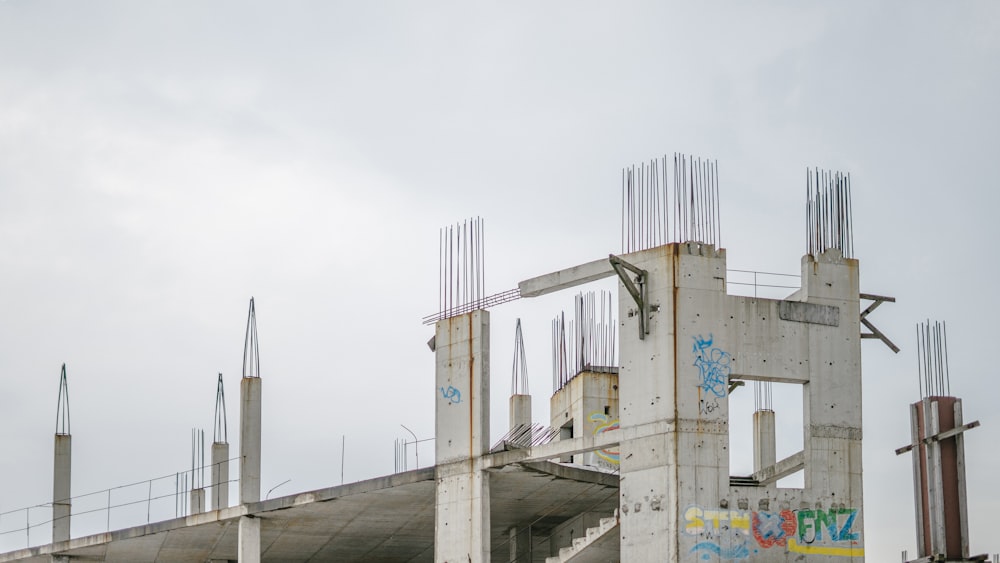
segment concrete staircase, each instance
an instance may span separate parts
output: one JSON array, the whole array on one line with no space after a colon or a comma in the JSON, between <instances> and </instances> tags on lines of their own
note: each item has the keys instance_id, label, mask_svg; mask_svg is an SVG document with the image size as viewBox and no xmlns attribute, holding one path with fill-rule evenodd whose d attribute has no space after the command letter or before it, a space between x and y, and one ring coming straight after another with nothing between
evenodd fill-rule
<instances>
[{"instance_id":1,"label":"concrete staircase","mask_svg":"<svg viewBox=\"0 0 1000 563\"><path fill-rule=\"evenodd\" d=\"M580 563L591 560L598 561L604 561L608 560L605 554L598 555L596 549L587 551L592 546L601 542L610 536L617 536L619 511L616 509L613 517L601 518L598 526L587 528L585 537L573 538L571 546L560 548L558 556L546 557L546 563L565 563L569 562ZM591 554L596 557L589 557Z\"/></svg>"}]
</instances>

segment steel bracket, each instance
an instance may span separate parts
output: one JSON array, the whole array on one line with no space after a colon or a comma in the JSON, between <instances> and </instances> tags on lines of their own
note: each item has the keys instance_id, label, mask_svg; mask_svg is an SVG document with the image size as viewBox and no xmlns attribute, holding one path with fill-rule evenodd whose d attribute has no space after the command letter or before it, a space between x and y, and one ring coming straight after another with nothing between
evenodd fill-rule
<instances>
[{"instance_id":1,"label":"steel bracket","mask_svg":"<svg viewBox=\"0 0 1000 563\"><path fill-rule=\"evenodd\" d=\"M610 253L609 258L610 264L637 305L639 310L639 337L642 341L645 335L649 333L648 320L649 305L648 305L646 281L648 272L633 265ZM635 274L634 282L625 270Z\"/></svg>"},{"instance_id":2,"label":"steel bracket","mask_svg":"<svg viewBox=\"0 0 1000 563\"><path fill-rule=\"evenodd\" d=\"M859 299L873 301L860 315L860 323L871 331L868 333L862 332L860 336L864 339L871 339L875 338L879 339L889 347L894 353L898 353L900 350L890 339L874 326L866 317L883 303L888 302L894 303L896 301L894 297L880 296L878 295L859 293Z\"/></svg>"}]
</instances>

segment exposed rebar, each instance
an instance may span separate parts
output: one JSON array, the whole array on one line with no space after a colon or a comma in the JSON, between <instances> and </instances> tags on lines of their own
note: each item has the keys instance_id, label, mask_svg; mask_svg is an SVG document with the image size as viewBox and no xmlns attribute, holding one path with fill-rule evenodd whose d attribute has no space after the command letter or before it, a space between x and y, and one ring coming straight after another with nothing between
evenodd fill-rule
<instances>
[{"instance_id":1,"label":"exposed rebar","mask_svg":"<svg viewBox=\"0 0 1000 563\"><path fill-rule=\"evenodd\" d=\"M525 395L529 394L527 363L524 348L523 336L520 317L516 322L513 365L512 369L511 390L511 395Z\"/></svg>"},{"instance_id":2,"label":"exposed rebar","mask_svg":"<svg viewBox=\"0 0 1000 563\"><path fill-rule=\"evenodd\" d=\"M817 168L807 172L807 207L806 211L807 231L807 253L815 257L830 249L837 248L847 259L854 256L851 200L850 175L839 172L822 171Z\"/></svg>"},{"instance_id":3,"label":"exposed rebar","mask_svg":"<svg viewBox=\"0 0 1000 563\"><path fill-rule=\"evenodd\" d=\"M213 431L213 442L220 444L228 443L227 423L227 419L224 394L223 377L221 371L218 376L216 401Z\"/></svg>"},{"instance_id":4,"label":"exposed rebar","mask_svg":"<svg viewBox=\"0 0 1000 563\"><path fill-rule=\"evenodd\" d=\"M917 325L918 386L921 398L933 396L950 396L950 376L948 362L946 325L944 321L935 321L933 325L929 320Z\"/></svg>"},{"instance_id":5,"label":"exposed rebar","mask_svg":"<svg viewBox=\"0 0 1000 563\"><path fill-rule=\"evenodd\" d=\"M260 377L259 362L259 348L256 322L254 298L251 296L248 315L243 363L243 378Z\"/></svg>"},{"instance_id":6,"label":"exposed rebar","mask_svg":"<svg viewBox=\"0 0 1000 563\"><path fill-rule=\"evenodd\" d=\"M56 435L70 435L71 431L70 424L69 404L67 379L66 370L66 363L62 364L57 403L57 411L56 416L57 420L56 431Z\"/></svg>"}]
</instances>

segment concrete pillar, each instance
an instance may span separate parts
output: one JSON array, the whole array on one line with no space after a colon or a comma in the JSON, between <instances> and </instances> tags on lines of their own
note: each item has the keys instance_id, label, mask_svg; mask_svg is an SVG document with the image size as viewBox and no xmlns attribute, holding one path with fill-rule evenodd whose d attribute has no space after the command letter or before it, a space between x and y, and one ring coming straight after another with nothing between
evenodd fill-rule
<instances>
[{"instance_id":1,"label":"concrete pillar","mask_svg":"<svg viewBox=\"0 0 1000 563\"><path fill-rule=\"evenodd\" d=\"M757 410L753 416L754 456L754 472L759 471L763 468L773 466L776 462L775 412L771 410Z\"/></svg>"},{"instance_id":2,"label":"concrete pillar","mask_svg":"<svg viewBox=\"0 0 1000 563\"><path fill-rule=\"evenodd\" d=\"M521 394L510 395L509 404L509 416L510 430L520 425L530 425L532 421L531 395Z\"/></svg>"},{"instance_id":3,"label":"concrete pillar","mask_svg":"<svg viewBox=\"0 0 1000 563\"><path fill-rule=\"evenodd\" d=\"M259 502L260 498L261 438L261 377L245 377L241 379L240 440L240 453L241 457L240 474L240 504Z\"/></svg>"},{"instance_id":4,"label":"concrete pillar","mask_svg":"<svg viewBox=\"0 0 1000 563\"><path fill-rule=\"evenodd\" d=\"M969 556L966 491L965 487L964 436L960 434L924 443L925 439L963 426L962 400L949 396L931 396L911 405L911 427L913 443L918 445L913 451L914 484L916 508L917 540L918 553L921 558L941 558L951 561L965 561Z\"/></svg>"},{"instance_id":5,"label":"concrete pillar","mask_svg":"<svg viewBox=\"0 0 1000 563\"><path fill-rule=\"evenodd\" d=\"M487 563L490 559L490 510L488 473L479 469L478 459L489 450L489 342L490 328L488 311L474 311L467 314L439 321L436 326L435 348L436 362L435 391L436 401L435 444L437 483L435 514L435 562L440 563Z\"/></svg>"},{"instance_id":6,"label":"concrete pillar","mask_svg":"<svg viewBox=\"0 0 1000 563\"><path fill-rule=\"evenodd\" d=\"M212 465L211 476L211 487L212 509L217 510L229 507L229 444L224 442L220 443L212 443L211 454L211 461Z\"/></svg>"},{"instance_id":7,"label":"concrete pillar","mask_svg":"<svg viewBox=\"0 0 1000 563\"><path fill-rule=\"evenodd\" d=\"M238 534L238 549L237 554L239 563L260 563L261 559L260 541L261 537L260 519L250 516L242 516L239 521Z\"/></svg>"},{"instance_id":8,"label":"concrete pillar","mask_svg":"<svg viewBox=\"0 0 1000 563\"><path fill-rule=\"evenodd\" d=\"M206 503L205 502L205 488L193 488L190 492L190 510L189 514L193 515L205 512Z\"/></svg>"},{"instance_id":9,"label":"concrete pillar","mask_svg":"<svg viewBox=\"0 0 1000 563\"><path fill-rule=\"evenodd\" d=\"M526 527L512 527L508 530L509 552L508 559L509 563L531 563L531 526Z\"/></svg>"},{"instance_id":10,"label":"concrete pillar","mask_svg":"<svg viewBox=\"0 0 1000 563\"><path fill-rule=\"evenodd\" d=\"M54 444L54 468L52 514L52 543L70 540L71 496L71 448L72 437L68 434L56 434Z\"/></svg>"}]
</instances>

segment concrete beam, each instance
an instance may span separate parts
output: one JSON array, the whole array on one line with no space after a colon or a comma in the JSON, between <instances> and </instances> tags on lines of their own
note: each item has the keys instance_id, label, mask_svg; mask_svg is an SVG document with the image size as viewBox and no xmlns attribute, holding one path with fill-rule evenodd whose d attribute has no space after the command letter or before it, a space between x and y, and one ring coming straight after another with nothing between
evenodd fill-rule
<instances>
[{"instance_id":1,"label":"concrete beam","mask_svg":"<svg viewBox=\"0 0 1000 563\"><path fill-rule=\"evenodd\" d=\"M767 485L790 475L799 470L804 468L804 451L800 451L770 466L753 473L752 477L761 485Z\"/></svg>"},{"instance_id":2,"label":"concrete beam","mask_svg":"<svg viewBox=\"0 0 1000 563\"><path fill-rule=\"evenodd\" d=\"M518 286L521 298L536 297L609 277L616 275L607 257L594 261L519 282Z\"/></svg>"}]
</instances>

